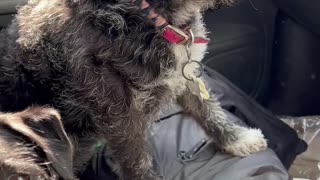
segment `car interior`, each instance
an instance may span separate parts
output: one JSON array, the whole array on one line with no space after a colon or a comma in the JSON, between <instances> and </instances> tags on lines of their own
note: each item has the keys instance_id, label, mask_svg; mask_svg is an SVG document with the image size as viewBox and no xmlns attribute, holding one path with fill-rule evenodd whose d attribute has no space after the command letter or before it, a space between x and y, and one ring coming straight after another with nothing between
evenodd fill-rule
<instances>
[{"instance_id":1,"label":"car interior","mask_svg":"<svg viewBox=\"0 0 320 180\"><path fill-rule=\"evenodd\" d=\"M205 60L206 65L218 71L247 93L254 98L264 106L276 114L297 116L306 115L315 115L319 114L319 104L320 97L317 93L319 90L319 63L318 59L320 47L319 31L320 27L319 12L320 2L314 0L307 3L297 0L280 1L280 0L269 1L265 0L245 0L232 7L221 9L217 11L211 11L206 14L206 22L211 33L212 42L209 48L209 54Z\"/></svg>"},{"instance_id":2,"label":"car interior","mask_svg":"<svg viewBox=\"0 0 320 180\"><path fill-rule=\"evenodd\" d=\"M297 0L242 0L229 7L220 7L219 9L207 11L204 18L208 29L210 32L209 38L211 39L204 62L207 68L216 70L270 111L279 116L311 116L320 114L320 74L320 0L314 0L305 1ZM16 7L23 4L28 0L0 0L0 29L5 28L11 21L16 11Z\"/></svg>"}]
</instances>

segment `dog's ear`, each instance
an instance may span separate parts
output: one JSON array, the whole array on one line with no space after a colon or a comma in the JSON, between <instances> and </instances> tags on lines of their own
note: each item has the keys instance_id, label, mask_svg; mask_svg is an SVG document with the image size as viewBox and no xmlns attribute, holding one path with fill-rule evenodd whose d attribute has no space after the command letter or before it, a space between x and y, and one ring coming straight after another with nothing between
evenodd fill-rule
<instances>
[{"instance_id":1,"label":"dog's ear","mask_svg":"<svg viewBox=\"0 0 320 180\"><path fill-rule=\"evenodd\" d=\"M49 172L53 172L53 174L59 174L60 177L64 179L74 179L72 170L73 148L62 125L59 113L52 108L34 107L21 112L12 114L0 114L0 169L3 168L15 173L28 175L32 176L37 175L51 176ZM0 172L0 177L3 176Z\"/></svg>"}]
</instances>

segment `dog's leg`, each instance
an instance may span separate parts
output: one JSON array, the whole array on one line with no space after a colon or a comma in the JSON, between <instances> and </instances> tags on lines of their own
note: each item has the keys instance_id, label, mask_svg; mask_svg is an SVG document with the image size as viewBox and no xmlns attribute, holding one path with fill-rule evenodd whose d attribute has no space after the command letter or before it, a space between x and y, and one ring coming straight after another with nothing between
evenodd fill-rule
<instances>
[{"instance_id":1,"label":"dog's leg","mask_svg":"<svg viewBox=\"0 0 320 180\"><path fill-rule=\"evenodd\" d=\"M110 120L114 123L110 123L107 128L108 133L106 135L108 145L111 149L114 160L120 167L120 172L118 172L121 180L154 180L158 179L158 178L153 171L152 158L148 152L146 147L144 138L145 134L145 129L147 125L147 122L143 122L144 118L140 113L131 111L127 118L116 119Z\"/></svg>"},{"instance_id":2,"label":"dog's leg","mask_svg":"<svg viewBox=\"0 0 320 180\"><path fill-rule=\"evenodd\" d=\"M178 101L187 112L194 116L197 121L202 127L208 135L213 138L215 144L222 150L237 156L246 156L253 153L266 149L267 145L266 141L263 135L259 129L254 129L242 127L239 126L227 121L225 114L222 108L216 98L212 94L210 100L202 100L198 97L192 94L187 90L183 95L178 98Z\"/></svg>"}]
</instances>

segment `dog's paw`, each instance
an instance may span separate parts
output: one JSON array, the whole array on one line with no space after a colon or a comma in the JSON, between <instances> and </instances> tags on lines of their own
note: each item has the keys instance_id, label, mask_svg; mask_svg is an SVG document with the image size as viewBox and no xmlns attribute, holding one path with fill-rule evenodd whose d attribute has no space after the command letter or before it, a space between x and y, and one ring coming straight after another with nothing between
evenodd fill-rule
<instances>
[{"instance_id":1,"label":"dog's paw","mask_svg":"<svg viewBox=\"0 0 320 180\"><path fill-rule=\"evenodd\" d=\"M224 148L225 151L232 154L236 156L244 157L249 155L266 149L267 147L267 142L262 133L260 129L243 129L238 135L238 139L234 142L232 144L228 145Z\"/></svg>"}]
</instances>

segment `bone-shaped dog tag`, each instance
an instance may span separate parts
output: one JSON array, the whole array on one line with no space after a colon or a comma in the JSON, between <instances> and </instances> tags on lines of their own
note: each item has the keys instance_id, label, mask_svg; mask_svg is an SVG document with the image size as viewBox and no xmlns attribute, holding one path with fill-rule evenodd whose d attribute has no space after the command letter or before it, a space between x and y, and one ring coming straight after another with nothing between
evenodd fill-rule
<instances>
[{"instance_id":1,"label":"bone-shaped dog tag","mask_svg":"<svg viewBox=\"0 0 320 180\"><path fill-rule=\"evenodd\" d=\"M186 85L190 93L196 96L201 100L202 100L201 94L200 93L200 89L198 85L199 84L197 84L193 81L187 81Z\"/></svg>"},{"instance_id":2,"label":"bone-shaped dog tag","mask_svg":"<svg viewBox=\"0 0 320 180\"><path fill-rule=\"evenodd\" d=\"M200 78L196 78L195 80L194 78L194 84L195 82L198 86L200 90L200 95L203 100L208 100L210 97L210 95L206 88L205 84Z\"/></svg>"}]
</instances>

